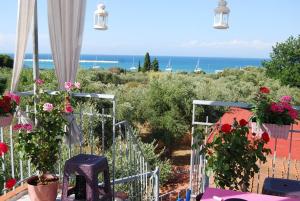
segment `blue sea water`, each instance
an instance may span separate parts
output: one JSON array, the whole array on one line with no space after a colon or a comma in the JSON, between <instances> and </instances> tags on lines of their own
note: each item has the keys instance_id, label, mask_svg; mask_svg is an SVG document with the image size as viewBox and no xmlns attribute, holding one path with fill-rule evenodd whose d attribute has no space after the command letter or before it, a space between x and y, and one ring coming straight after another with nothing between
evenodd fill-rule
<instances>
[{"instance_id":1,"label":"blue sea water","mask_svg":"<svg viewBox=\"0 0 300 201\"><path fill-rule=\"evenodd\" d=\"M227 68L241 68L249 66L261 67L261 62L267 59L253 58L234 58L200 57L190 57L168 56L152 56L151 59L157 58L159 62L161 72L166 70L165 69L170 60L173 72L193 72L199 58L199 67L207 73L213 73L217 70L223 70ZM143 65L144 57L138 55L134 56L126 55L81 55L80 60L81 60L80 64L81 68L100 68L107 69L113 67L118 67L130 70L130 68L134 66L137 67L139 62ZM39 64L41 69L49 69L53 68L52 58L50 54L39 54L40 62ZM25 61L24 63L26 67L32 67L32 55L28 54L25 57Z\"/></svg>"}]
</instances>

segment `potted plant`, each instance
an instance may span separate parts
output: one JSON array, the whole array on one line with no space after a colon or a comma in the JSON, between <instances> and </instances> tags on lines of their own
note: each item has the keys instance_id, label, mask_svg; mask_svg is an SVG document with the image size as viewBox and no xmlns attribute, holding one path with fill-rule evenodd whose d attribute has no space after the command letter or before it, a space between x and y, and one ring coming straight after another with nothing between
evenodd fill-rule
<instances>
[{"instance_id":1,"label":"potted plant","mask_svg":"<svg viewBox=\"0 0 300 201\"><path fill-rule=\"evenodd\" d=\"M32 122L36 122L35 125L27 124L16 124L13 128L20 131L18 137L18 146L25 159L29 159L37 172L37 176L33 176L27 180L30 199L34 201L45 201L45 195L47 195L46 201L52 201L56 200L58 187L58 177L55 176L55 171L59 157L59 150L63 140L63 138L66 133L64 128L67 123L65 119L66 114L73 112L70 95L70 91L74 88L75 85L69 82L65 85L67 91L59 92L54 95L50 95L41 88L43 84L43 80L36 80L38 87L37 93L34 98L37 101L36 106L36 112L30 114ZM33 101L29 102L34 105Z\"/></svg>"},{"instance_id":2,"label":"potted plant","mask_svg":"<svg viewBox=\"0 0 300 201\"><path fill-rule=\"evenodd\" d=\"M206 143L200 153L205 155L207 162L207 173L214 173L214 182L216 186L224 189L248 191L250 185L250 181L259 170L257 163L258 159L264 163L266 162L266 155L270 153L269 149L265 148L265 144L269 142L270 139L268 133L265 133L260 137L256 135L249 136L248 122L243 119L238 122L235 119L233 125L225 124L220 127L211 142Z\"/></svg>"},{"instance_id":3,"label":"potted plant","mask_svg":"<svg viewBox=\"0 0 300 201\"><path fill-rule=\"evenodd\" d=\"M4 127L10 125L12 121L13 117L13 113L16 111L16 107L19 105L20 101L20 97L13 93L7 93L0 97L0 127Z\"/></svg>"},{"instance_id":4,"label":"potted plant","mask_svg":"<svg viewBox=\"0 0 300 201\"><path fill-rule=\"evenodd\" d=\"M272 136L276 138L283 138L287 140L291 124L295 123L295 121L298 117L298 111L292 107L292 96L284 96L279 100L272 100L270 97L270 90L266 87L261 87L256 95L254 99L254 106L252 110L253 114L252 118L252 131L260 135L264 132L268 132Z\"/></svg>"},{"instance_id":5,"label":"potted plant","mask_svg":"<svg viewBox=\"0 0 300 201\"><path fill-rule=\"evenodd\" d=\"M16 179L12 178L6 180L7 176L6 177L6 173L1 167L0 172L0 195L4 194L3 193L3 189L9 189L13 188L16 183ZM0 143L0 156L2 156L8 152L8 147L5 143L1 142ZM4 162L3 157L0 157L0 165L4 164Z\"/></svg>"}]
</instances>

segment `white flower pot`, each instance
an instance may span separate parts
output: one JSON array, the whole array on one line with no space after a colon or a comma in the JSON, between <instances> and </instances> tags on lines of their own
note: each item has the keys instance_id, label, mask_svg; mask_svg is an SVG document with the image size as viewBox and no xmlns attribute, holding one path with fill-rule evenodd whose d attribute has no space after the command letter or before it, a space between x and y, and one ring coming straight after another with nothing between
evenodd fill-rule
<instances>
[{"instance_id":1,"label":"white flower pot","mask_svg":"<svg viewBox=\"0 0 300 201\"><path fill-rule=\"evenodd\" d=\"M262 126L260 126L255 122L251 122L252 133L255 133L259 135L260 137L263 132L267 132L270 136L276 138L287 139L288 137L291 125L283 125L271 124L263 123Z\"/></svg>"}]
</instances>

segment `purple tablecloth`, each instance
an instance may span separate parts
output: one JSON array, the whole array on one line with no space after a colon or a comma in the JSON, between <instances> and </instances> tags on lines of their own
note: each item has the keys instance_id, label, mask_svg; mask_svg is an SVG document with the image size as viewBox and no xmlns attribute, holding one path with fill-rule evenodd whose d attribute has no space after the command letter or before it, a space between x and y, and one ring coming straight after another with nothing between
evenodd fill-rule
<instances>
[{"instance_id":1,"label":"purple tablecloth","mask_svg":"<svg viewBox=\"0 0 300 201\"><path fill-rule=\"evenodd\" d=\"M283 197L264 195L260 194L248 193L239 192L227 190L212 188L207 188L201 200L202 201L215 201L213 198L213 196L217 196L222 198L225 200L231 198L237 198L244 199L248 201L299 201L299 199L293 198Z\"/></svg>"}]
</instances>

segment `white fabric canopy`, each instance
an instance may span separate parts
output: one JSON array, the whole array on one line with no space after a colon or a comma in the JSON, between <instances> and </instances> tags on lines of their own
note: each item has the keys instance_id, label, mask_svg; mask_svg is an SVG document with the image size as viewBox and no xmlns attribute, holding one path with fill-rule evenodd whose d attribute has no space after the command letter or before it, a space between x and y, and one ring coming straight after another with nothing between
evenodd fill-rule
<instances>
[{"instance_id":1,"label":"white fabric canopy","mask_svg":"<svg viewBox=\"0 0 300 201\"><path fill-rule=\"evenodd\" d=\"M86 0L48 0L48 21L49 29L50 41L55 69L56 75L58 79L60 89L64 91L64 83L70 81L74 83L76 78L77 70L79 65L79 61L82 43L82 39L84 24L85 14ZM76 123L75 116L72 114L66 115L65 119L69 122L69 130L70 136L66 137L67 143L73 144L78 142L81 143L82 137L79 127Z\"/></svg>"},{"instance_id":2,"label":"white fabric canopy","mask_svg":"<svg viewBox=\"0 0 300 201\"><path fill-rule=\"evenodd\" d=\"M34 10L35 2L37 0L19 0L18 3L18 13L17 22L16 43L16 47L14 55L14 63L12 75L11 90L12 91L16 91L20 76L21 71L23 66L23 62L29 34L31 27L32 27Z\"/></svg>"},{"instance_id":3,"label":"white fabric canopy","mask_svg":"<svg viewBox=\"0 0 300 201\"><path fill-rule=\"evenodd\" d=\"M48 20L49 28L50 40L55 68L55 70L59 83L60 89L63 90L64 88L64 83L68 81L74 82L79 64L80 53L82 44L82 39L84 23L85 15L86 0L48 0Z\"/></svg>"}]
</instances>

